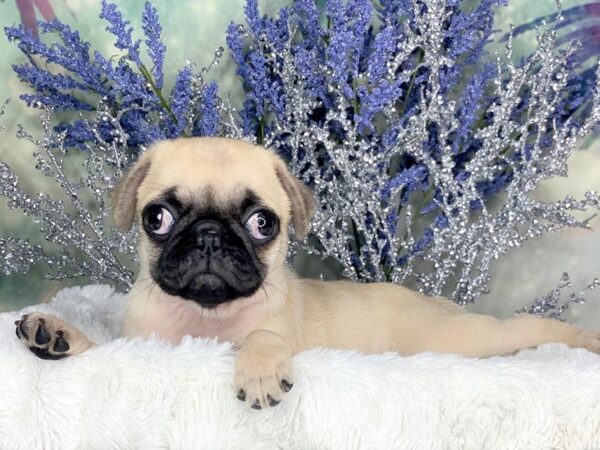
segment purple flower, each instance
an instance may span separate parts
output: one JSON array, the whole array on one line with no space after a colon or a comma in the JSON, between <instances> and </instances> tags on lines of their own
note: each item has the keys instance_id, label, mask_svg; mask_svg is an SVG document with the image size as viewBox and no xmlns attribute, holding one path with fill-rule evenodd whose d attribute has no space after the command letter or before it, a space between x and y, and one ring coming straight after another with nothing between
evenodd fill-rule
<instances>
[{"instance_id":1,"label":"purple flower","mask_svg":"<svg viewBox=\"0 0 600 450\"><path fill-rule=\"evenodd\" d=\"M266 115L272 110L280 121L284 119L286 98L282 88L282 81L276 70L273 63L267 59L261 48L247 50L244 41L244 31L242 27L230 23L226 41L232 52L232 56L238 67L237 74L241 77L247 98L241 113L245 132L250 134L259 133L261 128L259 124L264 122ZM288 26L289 10L282 9L277 19L260 18L256 1L249 1L245 9L249 34L257 41L265 39L276 49L281 50L288 40ZM279 64L279 60L274 63Z\"/></svg>"},{"instance_id":2,"label":"purple flower","mask_svg":"<svg viewBox=\"0 0 600 450\"><path fill-rule=\"evenodd\" d=\"M168 135L165 129L154 122L147 111L137 109L125 112L121 120L121 123L124 129L128 130L129 138L129 143L132 147L137 148L143 145L148 145L156 141L174 137L173 135Z\"/></svg>"},{"instance_id":3,"label":"purple flower","mask_svg":"<svg viewBox=\"0 0 600 450\"><path fill-rule=\"evenodd\" d=\"M460 123L459 128L455 134L452 146L454 153L457 154L462 150L464 151L466 146L472 143L473 139L472 132L482 110L482 102L486 99L485 91L488 84L495 74L495 67L492 65L484 65L479 72L474 74L467 84L458 103L456 116Z\"/></svg>"},{"instance_id":4,"label":"purple flower","mask_svg":"<svg viewBox=\"0 0 600 450\"><path fill-rule=\"evenodd\" d=\"M152 71L155 83L158 88L162 88L163 82L163 66L166 49L166 47L161 40L162 28L160 24L156 8L150 3L146 1L142 17L142 28L146 37L145 43L148 49L148 53L153 63L153 67Z\"/></svg>"},{"instance_id":5,"label":"purple flower","mask_svg":"<svg viewBox=\"0 0 600 450\"><path fill-rule=\"evenodd\" d=\"M396 175L390 179L381 192L382 198L387 200L397 192L404 190L405 199L408 194L416 190L422 189L428 174L427 168L422 165L414 165L401 171Z\"/></svg>"},{"instance_id":6,"label":"purple flower","mask_svg":"<svg viewBox=\"0 0 600 450\"><path fill-rule=\"evenodd\" d=\"M295 23L298 25L303 37L302 41L305 47L316 48L322 48L323 40L325 33L320 24L320 12L318 9L314 0L295 0L293 8L293 12L295 19Z\"/></svg>"},{"instance_id":7,"label":"purple flower","mask_svg":"<svg viewBox=\"0 0 600 450\"><path fill-rule=\"evenodd\" d=\"M247 0L244 9L245 17L250 29L255 30L262 29L262 23L258 4L258 0Z\"/></svg>"},{"instance_id":8,"label":"purple flower","mask_svg":"<svg viewBox=\"0 0 600 450\"><path fill-rule=\"evenodd\" d=\"M117 38L115 45L119 49L127 51L127 56L139 66L142 65L139 53L140 40L133 42L132 39L132 34L133 28L129 26L130 22L123 19L122 15L117 8L117 4L108 3L107 0L102 0L102 9L100 17L106 20L109 24L106 29Z\"/></svg>"},{"instance_id":9,"label":"purple flower","mask_svg":"<svg viewBox=\"0 0 600 450\"><path fill-rule=\"evenodd\" d=\"M30 64L24 64L22 65L13 65L12 67L19 80L28 83L37 91L44 91L50 89L62 89L69 90L86 89L86 85L76 80L70 76L61 74L54 74Z\"/></svg>"},{"instance_id":10,"label":"purple flower","mask_svg":"<svg viewBox=\"0 0 600 450\"><path fill-rule=\"evenodd\" d=\"M453 9L449 26L446 32L446 38L448 55L455 61L462 60L467 64L477 63L483 55L485 46L488 42L493 30L494 16L494 6L507 4L508 0L481 0L476 7L469 12L465 12L463 8L457 2ZM457 64L453 66L444 68L443 73L442 86L445 91L449 90L460 81L463 68Z\"/></svg>"},{"instance_id":11,"label":"purple flower","mask_svg":"<svg viewBox=\"0 0 600 450\"><path fill-rule=\"evenodd\" d=\"M51 107L57 110L86 111L93 110L101 101L106 109L120 113L120 125L127 134L129 147L135 149L167 137L176 137L185 133L188 124L193 126L194 135L214 134L220 132L219 102L216 85L210 84L204 88L200 101L194 98L191 69L187 67L182 70L168 99L164 98L161 91L163 83L163 66L166 49L161 40L161 27L156 9L147 2L142 13L142 27L149 56L153 64L150 74L140 62L140 41L132 41L133 29L114 5L103 1L101 15L109 24L107 30L116 36L116 47L128 52L125 57L117 59L107 57L96 51L91 52L89 43L82 41L78 33L59 21L40 22L40 31L53 39L50 44L34 38L22 25L4 29L10 41L14 41L29 58L29 63L14 66L15 74L33 89L33 93L20 96L31 106ZM67 134L67 143L74 147L85 148L84 144L95 139L94 135L84 122L76 120L56 126ZM101 122L96 125L104 140L110 141L112 130L110 123ZM47 69L56 65L61 68L60 74ZM45 63L37 65L40 60Z\"/></svg>"},{"instance_id":12,"label":"purple flower","mask_svg":"<svg viewBox=\"0 0 600 450\"><path fill-rule=\"evenodd\" d=\"M398 101L404 91L401 80L387 81L383 80L370 91L361 86L358 90L357 95L361 106L360 111L356 116L356 123L361 127L361 131L366 134L367 131L371 132L375 132L375 116L383 110Z\"/></svg>"},{"instance_id":13,"label":"purple flower","mask_svg":"<svg viewBox=\"0 0 600 450\"><path fill-rule=\"evenodd\" d=\"M211 82L204 88L200 107L200 118L197 122L193 134L196 136L218 136L220 129L220 121L221 119L219 109L218 86L216 82Z\"/></svg>"},{"instance_id":14,"label":"purple flower","mask_svg":"<svg viewBox=\"0 0 600 450\"><path fill-rule=\"evenodd\" d=\"M297 0L294 4L293 14L290 21L297 27L299 34L303 37L298 42L293 54L295 67L296 67L299 75L303 81L309 94L313 97L322 101L327 107L331 106L326 90L327 80L325 75L322 70L321 66L325 58L325 53L326 47L325 40L326 32L320 24L320 13L314 0Z\"/></svg>"},{"instance_id":15,"label":"purple flower","mask_svg":"<svg viewBox=\"0 0 600 450\"><path fill-rule=\"evenodd\" d=\"M382 9L377 13L381 20L385 25L398 26L400 18L407 18L411 23L414 19L414 12L415 2L412 0L378 0L382 7Z\"/></svg>"},{"instance_id":16,"label":"purple flower","mask_svg":"<svg viewBox=\"0 0 600 450\"><path fill-rule=\"evenodd\" d=\"M329 34L329 45L326 51L326 62L332 73L332 81L338 85L347 98L354 98L354 92L352 81L358 77L360 57L364 49L364 38L371 19L372 7L370 1L360 0L350 0L346 6L342 0L329 0L327 4L327 13L331 20L331 30Z\"/></svg>"},{"instance_id":17,"label":"purple flower","mask_svg":"<svg viewBox=\"0 0 600 450\"><path fill-rule=\"evenodd\" d=\"M328 108L331 104L326 90L327 84L327 78L319 66L322 62L323 58L323 52L317 48L312 48L302 45L297 51L294 56L295 64L298 70L298 74L305 84L308 94L316 99L320 99Z\"/></svg>"},{"instance_id":18,"label":"purple flower","mask_svg":"<svg viewBox=\"0 0 600 450\"><path fill-rule=\"evenodd\" d=\"M49 104L54 105L55 109L65 111L69 110L74 111L89 111L93 110L93 107L69 94L65 94L55 89L50 88L45 90L43 94L23 94L19 97L30 107L38 107L40 103L42 105Z\"/></svg>"},{"instance_id":19,"label":"purple flower","mask_svg":"<svg viewBox=\"0 0 600 450\"><path fill-rule=\"evenodd\" d=\"M57 21L51 22L40 22L40 29L43 34L55 33L63 43L54 43L51 47L40 40L36 39L21 26L8 27L4 29L9 41L17 42L20 50L27 55L36 55L49 62L63 67L69 71L75 73L82 82L101 95L105 95L105 89L100 79L103 74L89 61L89 43L82 42L78 32L71 30L69 26ZM24 70L20 74L21 79L29 83L27 71L31 70L29 76L34 77L39 77L39 69L33 70L31 65L24 65Z\"/></svg>"},{"instance_id":20,"label":"purple flower","mask_svg":"<svg viewBox=\"0 0 600 450\"><path fill-rule=\"evenodd\" d=\"M368 79L370 83L376 83L387 75L388 70L387 65L395 54L398 40L397 34L398 30L396 26L387 26L379 31L375 37L370 52L367 71Z\"/></svg>"},{"instance_id":21,"label":"purple flower","mask_svg":"<svg viewBox=\"0 0 600 450\"><path fill-rule=\"evenodd\" d=\"M171 125L168 130L167 137L171 138L181 136L185 129L188 121L187 116L188 112L192 106L191 100L192 96L192 72L189 65L180 70L177 76L175 84L171 93L169 104L173 117L170 121Z\"/></svg>"}]
</instances>

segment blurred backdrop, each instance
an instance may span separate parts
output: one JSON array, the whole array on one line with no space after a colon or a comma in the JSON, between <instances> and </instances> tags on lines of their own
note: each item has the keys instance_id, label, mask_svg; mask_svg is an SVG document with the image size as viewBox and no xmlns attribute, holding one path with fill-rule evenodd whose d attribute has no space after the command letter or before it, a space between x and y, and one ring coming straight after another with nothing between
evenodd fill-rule
<instances>
[{"instance_id":1,"label":"blurred backdrop","mask_svg":"<svg viewBox=\"0 0 600 450\"><path fill-rule=\"evenodd\" d=\"M600 276L600 220L594 219L592 231L574 230L527 241L525 245L497 262L494 270L490 293L468 309L506 317L535 297L552 289L565 271L571 275L574 290L581 288L595 277ZM180 0L176 2L165 0L153 0L160 14L167 51L165 66L165 85L172 85L175 73L169 73L168 67L181 67L188 58L201 67L209 63L216 48L225 45L225 30L230 21L242 22L244 0ZM15 137L19 122L32 132L40 128L36 111L26 107L17 97L25 91L12 72L12 64L22 62L24 55L3 37L0 41L0 99L12 99L1 122L7 127L0 136L0 158L14 168L23 184L34 191L52 191L58 188L33 169L33 146ZM0 0L0 20L2 27L21 22L33 28L33 14L39 19L56 17L78 30L82 37L105 54L111 54L110 36L104 30L106 24L98 18L101 0ZM568 195L580 196L587 190L600 190L600 139L591 139L581 143L581 149L571 157L569 177L547 183L535 193L541 200L552 200ZM27 275L0 277L0 311L16 309L41 301L61 287L73 282L47 282L38 268ZM509 0L509 6L498 9L496 22L497 36L504 35L511 23L518 25L556 11L556 0ZM0 202L0 234L24 237L41 242L36 226L24 216L9 210L3 198ZM566 316L570 322L597 328L600 321L600 291L588 296L588 304L574 306ZM234 100L241 90L230 63L224 58L222 63L211 75L219 80L221 93L231 90ZM137 30L144 0L117 1L121 10ZM535 45L535 34L531 31L515 41L515 57L528 53ZM600 47L600 33L593 22L598 19L591 17L570 27L589 27L588 44ZM262 0L261 5L264 12L273 11L292 1L276 0ZM590 2L578 0L563 0L563 9ZM500 43L489 48L501 50Z\"/></svg>"}]
</instances>

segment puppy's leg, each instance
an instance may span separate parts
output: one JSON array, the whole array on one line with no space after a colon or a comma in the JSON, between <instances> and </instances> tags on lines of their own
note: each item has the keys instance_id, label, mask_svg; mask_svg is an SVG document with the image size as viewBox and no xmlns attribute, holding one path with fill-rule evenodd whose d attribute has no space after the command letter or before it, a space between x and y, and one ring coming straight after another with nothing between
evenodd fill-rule
<instances>
[{"instance_id":1,"label":"puppy's leg","mask_svg":"<svg viewBox=\"0 0 600 450\"><path fill-rule=\"evenodd\" d=\"M523 314L504 321L506 327L508 327L508 334L514 333L514 337L516 346L515 350L532 347L546 343L563 343L574 348L584 348L593 352L600 353L600 332L583 329L554 319L541 318L537 316L528 314Z\"/></svg>"},{"instance_id":2,"label":"puppy's leg","mask_svg":"<svg viewBox=\"0 0 600 450\"><path fill-rule=\"evenodd\" d=\"M290 346L278 334L265 330L255 330L246 337L240 348L236 357L235 366L234 388L238 399L242 401L248 401L253 409L259 409L268 406L275 406L280 402L283 394L291 389L293 385L292 370L292 362L293 352Z\"/></svg>"},{"instance_id":3,"label":"puppy's leg","mask_svg":"<svg viewBox=\"0 0 600 450\"><path fill-rule=\"evenodd\" d=\"M24 342L33 353L40 358L45 359L59 359L69 356L81 353L94 345L80 330L59 318L50 314L36 313L30 313L21 317L21 319L15 322L16 328L16 334L19 339Z\"/></svg>"},{"instance_id":4,"label":"puppy's leg","mask_svg":"<svg viewBox=\"0 0 600 450\"><path fill-rule=\"evenodd\" d=\"M506 320L500 320L489 316L474 314L459 314L444 319L437 329L433 330L430 340L430 350L463 354L467 356L482 357L512 353L518 350L537 346L546 343L564 343L571 347L580 348L585 348L594 352L600 352L600 332L586 330L552 319L547 319L527 314L520 315Z\"/></svg>"}]
</instances>

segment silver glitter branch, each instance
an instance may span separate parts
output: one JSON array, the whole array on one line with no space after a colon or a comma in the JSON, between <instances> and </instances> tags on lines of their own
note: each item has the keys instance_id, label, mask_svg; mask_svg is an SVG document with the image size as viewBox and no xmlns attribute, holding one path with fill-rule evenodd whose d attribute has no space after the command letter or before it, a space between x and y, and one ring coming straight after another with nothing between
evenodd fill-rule
<instances>
[{"instance_id":1,"label":"silver glitter branch","mask_svg":"<svg viewBox=\"0 0 600 450\"><path fill-rule=\"evenodd\" d=\"M561 315L569 308L571 304L582 304L586 302L585 295L600 286L600 279L596 278L581 291L577 292L572 292L568 294L566 299L561 301L565 289L573 287L568 273L563 273L562 277L555 288L543 296L536 298L533 302L517 311L515 313L527 313L541 315L545 315L563 321L566 319Z\"/></svg>"},{"instance_id":2,"label":"silver glitter branch","mask_svg":"<svg viewBox=\"0 0 600 450\"><path fill-rule=\"evenodd\" d=\"M54 200L44 191L31 196L20 186L16 174L4 163L0 162L0 194L8 199L8 207L13 210L19 210L39 225L39 229L48 246L33 245L27 240L11 238L0 239L0 254L3 260L2 270L5 275L27 272L33 264L45 263L49 269L46 275L48 279L61 279L86 276L86 281L93 283L110 282L122 288L130 287L133 275L131 268L135 259L136 232L123 234L115 230L110 223L108 206L106 202L107 193L134 159L125 146L126 136L120 126L118 116L114 117L101 106L97 118L101 122L110 123L113 130L110 143L103 140L95 125L89 121L90 128L95 134L97 140L80 151L69 149L65 143L65 133L53 130L52 111L46 110L40 115L44 137L37 141L20 126L17 136L35 144L40 151L34 154L36 161L35 167L41 174L54 180L64 193L61 199ZM82 161L84 178L74 180L67 175L69 164ZM69 153L78 153L70 158Z\"/></svg>"}]
</instances>

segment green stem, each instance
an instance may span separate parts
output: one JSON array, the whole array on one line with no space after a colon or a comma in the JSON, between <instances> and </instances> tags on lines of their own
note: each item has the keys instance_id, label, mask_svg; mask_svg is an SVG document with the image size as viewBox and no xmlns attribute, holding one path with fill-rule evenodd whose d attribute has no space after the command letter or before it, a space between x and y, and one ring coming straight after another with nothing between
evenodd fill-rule
<instances>
[{"instance_id":1,"label":"green stem","mask_svg":"<svg viewBox=\"0 0 600 450\"><path fill-rule=\"evenodd\" d=\"M142 63L139 68L146 81L150 84L151 88L160 101L161 106L165 109L171 118L177 125L178 121L162 94L161 90L157 87L150 73Z\"/></svg>"},{"instance_id":2,"label":"green stem","mask_svg":"<svg viewBox=\"0 0 600 450\"><path fill-rule=\"evenodd\" d=\"M351 231L353 235L354 241L354 249L353 249L356 254L357 258L360 259L361 255L360 249L360 245L357 227L353 219L350 220ZM353 263L353 267L356 273L358 278L360 278L360 271L358 267L354 264Z\"/></svg>"},{"instance_id":3,"label":"green stem","mask_svg":"<svg viewBox=\"0 0 600 450\"><path fill-rule=\"evenodd\" d=\"M385 282L389 282L393 281L391 279L392 270L390 266L385 266L384 269Z\"/></svg>"},{"instance_id":4,"label":"green stem","mask_svg":"<svg viewBox=\"0 0 600 450\"><path fill-rule=\"evenodd\" d=\"M326 23L326 28L328 32L331 28L332 22L330 16L327 16ZM330 45L330 39L328 34L325 34L323 38L328 47L329 43Z\"/></svg>"},{"instance_id":5,"label":"green stem","mask_svg":"<svg viewBox=\"0 0 600 450\"><path fill-rule=\"evenodd\" d=\"M264 144L265 128L265 124L264 115L259 121L259 127L257 139L257 143L260 145Z\"/></svg>"},{"instance_id":6,"label":"green stem","mask_svg":"<svg viewBox=\"0 0 600 450\"><path fill-rule=\"evenodd\" d=\"M418 55L417 66L411 76L411 78L405 99L399 114L401 116L404 114L413 88L419 66L423 59L424 53L420 47L418 50Z\"/></svg>"},{"instance_id":7,"label":"green stem","mask_svg":"<svg viewBox=\"0 0 600 450\"><path fill-rule=\"evenodd\" d=\"M352 82L353 90L353 94L354 98L353 101L354 113L354 117L356 117L359 112L360 105L359 102L357 95L357 80L353 78Z\"/></svg>"},{"instance_id":8,"label":"green stem","mask_svg":"<svg viewBox=\"0 0 600 450\"><path fill-rule=\"evenodd\" d=\"M430 201L434 198L435 193L435 189L432 185L423 195L423 198L421 204L418 209L417 213Z\"/></svg>"}]
</instances>

